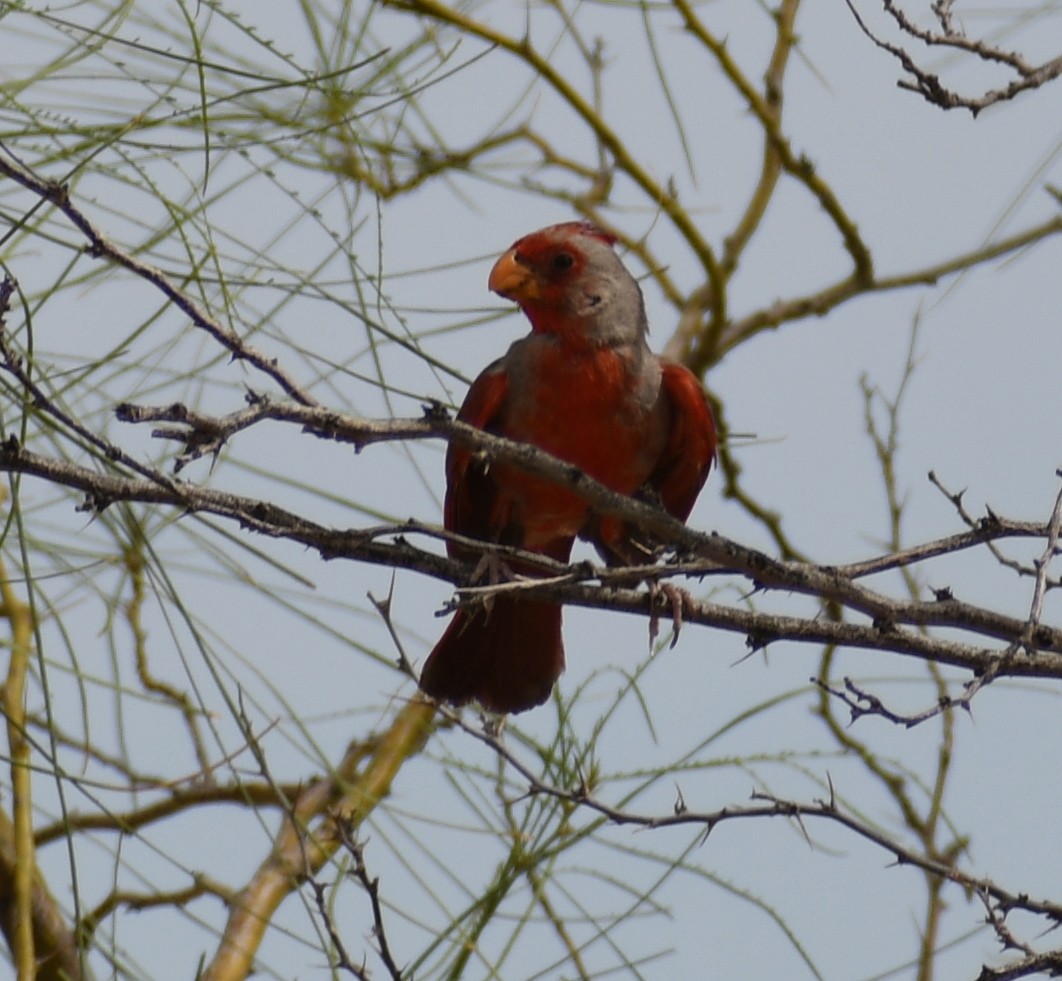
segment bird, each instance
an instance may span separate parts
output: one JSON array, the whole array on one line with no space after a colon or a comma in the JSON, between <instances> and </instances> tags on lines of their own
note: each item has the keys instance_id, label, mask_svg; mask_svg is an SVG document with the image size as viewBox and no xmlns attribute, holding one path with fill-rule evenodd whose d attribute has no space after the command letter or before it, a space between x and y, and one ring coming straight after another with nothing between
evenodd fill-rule
<instances>
[{"instance_id":1,"label":"bird","mask_svg":"<svg viewBox=\"0 0 1062 981\"><path fill-rule=\"evenodd\" d=\"M706 391L687 367L651 353L647 340L648 326L642 290L615 251L617 238L590 222L568 220L521 237L495 262L488 279L489 290L518 304L530 322L531 331L479 374L468 391L456 418L481 430L535 446L572 465L614 491L656 502L674 517L686 521L715 459L717 436ZM610 566L644 562L661 543L615 516L597 514L576 491L452 441L446 455L445 529L465 537L519 548L568 563L576 538L588 540ZM458 706L472 701L497 714L521 713L547 701L565 665L560 603L500 590L489 602L460 607L424 663L419 686L429 697ZM449 555L474 561L475 551L451 540ZM542 571L506 559L512 573L542 577Z\"/></svg>"}]
</instances>

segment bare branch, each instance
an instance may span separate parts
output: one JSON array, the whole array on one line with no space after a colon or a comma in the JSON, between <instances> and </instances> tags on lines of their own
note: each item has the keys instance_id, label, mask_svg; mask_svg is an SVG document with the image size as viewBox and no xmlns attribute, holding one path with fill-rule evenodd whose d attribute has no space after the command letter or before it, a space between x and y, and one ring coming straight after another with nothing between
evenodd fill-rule
<instances>
[{"instance_id":1,"label":"bare branch","mask_svg":"<svg viewBox=\"0 0 1062 981\"><path fill-rule=\"evenodd\" d=\"M950 0L938 0L932 6L941 24L941 31L931 31L920 27L892 0L882 0L885 11L890 14L904 34L930 47L943 47L961 51L982 61L1004 66L1012 70L1016 77L1006 86L985 91L981 96L962 95L947 87L936 74L920 67L913 56L900 46L884 40L871 31L856 9L853 0L845 0L863 33L877 46L897 59L911 78L899 80L898 86L920 94L927 101L943 109L967 108L975 118L983 109L996 103L1012 99L1024 92L1038 88L1062 75L1062 55L1039 65L1032 65L1019 53L1000 48L983 40L971 39L954 26Z\"/></svg>"},{"instance_id":2,"label":"bare branch","mask_svg":"<svg viewBox=\"0 0 1062 981\"><path fill-rule=\"evenodd\" d=\"M174 789L161 799L134 809L118 813L104 812L70 813L62 820L39 828L34 835L38 846L62 840L71 834L95 831L109 831L126 835L186 811L213 804L228 804L236 807L253 808L282 807L284 802L317 783L287 783L275 786L264 782L242 781L230 784L196 783L187 787Z\"/></svg>"},{"instance_id":3,"label":"bare branch","mask_svg":"<svg viewBox=\"0 0 1062 981\"><path fill-rule=\"evenodd\" d=\"M578 492L603 514L614 514L649 529L673 547L748 577L757 588L801 593L843 604L873 619L872 625L834 623L797 617L771 616L704 602L693 604L684 619L746 633L754 649L781 638L816 643L838 643L927 657L983 674L1001 659L999 674L1047 677L1062 676L1062 630L1040 624L1032 634L1038 655L974 647L922 636L900 625L957 627L1010 644L1026 632L1026 622L951 599L904 603L863 587L833 567L781 561L715 534L705 534L691 529L656 507L611 491L579 471L530 446L503 439L455 421L434 419L368 424L364 430L390 439L400 435L445 435L475 445L501 459L558 481ZM270 537L285 538L316 549L326 558L346 558L418 571L454 582L464 580L468 571L462 563L418 549L401 539L393 543L378 541L381 534L394 534L394 529L333 530L268 502L180 482L169 488L153 482L99 473L70 462L42 457L24 449L12 438L0 445L0 470L34 475L84 492L90 509L100 509L117 500L173 505L190 512L207 512L235 521L241 527ZM537 595L579 604L650 614L644 593L556 582L528 585Z\"/></svg>"},{"instance_id":4,"label":"bare branch","mask_svg":"<svg viewBox=\"0 0 1062 981\"><path fill-rule=\"evenodd\" d=\"M963 503L965 491L953 492L945 486L934 471L930 471L927 476L931 483L951 502L960 518L968 528L983 532L993 527L1000 519L989 507L984 518L976 519L966 509ZM1037 567L1024 564L1005 555L990 538L985 543L999 564L1016 572L1019 576L1038 577L1040 573ZM1052 581L1045 573L1045 588L1062 588L1062 575ZM1046 527L1044 536L1051 536L1050 528Z\"/></svg>"},{"instance_id":5,"label":"bare branch","mask_svg":"<svg viewBox=\"0 0 1062 981\"><path fill-rule=\"evenodd\" d=\"M1016 252L1034 243L1062 233L1062 216L1056 215L1045 222L1009 237L936 264L907 272L888 276L874 276L864 281L850 275L812 293L780 300L769 306L729 323L720 337L718 349L713 353L716 359L753 336L767 330L812 316L823 316L853 297L869 293L886 292L917 286L934 285L943 278Z\"/></svg>"},{"instance_id":6,"label":"bare branch","mask_svg":"<svg viewBox=\"0 0 1062 981\"><path fill-rule=\"evenodd\" d=\"M1027 641L1031 642L1032 635L1040 621L1043 610L1043 604L1048 584L1048 575L1051 561L1059 552L1059 538L1062 531L1062 489L1060 489L1048 525L1048 534L1044 550L1040 557L1033 561L1036 571L1035 583L1029 616L1027 623ZM1062 478L1062 469L1055 472Z\"/></svg>"},{"instance_id":7,"label":"bare branch","mask_svg":"<svg viewBox=\"0 0 1062 981\"><path fill-rule=\"evenodd\" d=\"M231 904L228 921L213 958L200 975L204 981L236 981L247 977L266 931L278 906L299 884L315 875L333 856L342 843L339 827L356 829L389 792L393 778L406 759L417 754L429 734L435 710L432 705L419 698L407 703L397 714L385 732L371 742L352 745L331 776L297 797L291 813L286 816L269 855Z\"/></svg>"},{"instance_id":8,"label":"bare branch","mask_svg":"<svg viewBox=\"0 0 1062 981\"><path fill-rule=\"evenodd\" d=\"M84 937L90 935L96 931L105 918L115 914L122 908L139 911L162 907L181 907L203 896L213 896L230 903L234 897L231 890L202 873L194 873L192 885L178 889L146 893L117 890L112 891L84 917L79 925L79 934Z\"/></svg>"},{"instance_id":9,"label":"bare branch","mask_svg":"<svg viewBox=\"0 0 1062 981\"><path fill-rule=\"evenodd\" d=\"M1017 981L1022 978L1041 976L1055 977L1062 976L1062 948L1038 954L1032 954L1016 962L997 968L984 967L975 981Z\"/></svg>"},{"instance_id":10,"label":"bare branch","mask_svg":"<svg viewBox=\"0 0 1062 981\"><path fill-rule=\"evenodd\" d=\"M904 715L889 709L879 697L857 685L850 677L843 677L844 689L831 686L821 679L812 677L809 681L842 702L851 710L850 725L865 716L878 716L907 728L912 728L949 710L959 708L970 711L973 697L998 676L995 670L990 670L965 682L960 696L942 695L933 706L917 713Z\"/></svg>"},{"instance_id":11,"label":"bare branch","mask_svg":"<svg viewBox=\"0 0 1062 981\"><path fill-rule=\"evenodd\" d=\"M354 837L353 829L347 824L339 826L339 832L345 848L352 858L354 863L352 874L361 884L369 898L373 917L373 935L377 942L379 955L393 981L402 981L404 976L394 959L387 937L379 894L379 879L370 876L364 858L364 845Z\"/></svg>"},{"instance_id":12,"label":"bare branch","mask_svg":"<svg viewBox=\"0 0 1062 981\"><path fill-rule=\"evenodd\" d=\"M1026 654L1012 654L1009 644L1028 634L1032 649L1062 654L1062 630L1040 624L1030 632L1025 622L945 597L928 602L900 602L862 586L838 569L801 562L784 562L714 534L699 534L657 507L611 491L577 469L531 446L506 440L431 411L424 420L360 420L320 408L261 399L233 417L229 428L240 429L264 417L296 422L315 434L360 446L382 440L431 437L453 439L577 491L601 514L617 515L650 531L676 550L744 576L759 589L780 589L839 603L874 620L872 625L827 623L791 617L774 617L702 603L690 609L687 620L744 631L754 649L776 639L847 644L927 657L983 674L990 671L1054 677L1055 663L1043 653L1034 663ZM12 437L0 447L0 469L30 474L85 492L88 509L100 510L117 500L164 504L225 517L256 533L293 540L317 549L325 558L342 557L418 570L456 583L468 574L463 564L412 547L405 541L381 542L381 529L333 530L265 501L221 492L171 478L140 466L152 479L144 480L100 473L64 460L47 459L24 449ZM642 593L628 590L604 594L600 588L555 581L528 585L536 594L569 602L652 613ZM995 651L930 638L902 629L903 625L959 627L1008 645ZM120 418L171 418L202 425L203 420L181 407L162 410L137 410L124 405ZM224 432L225 422L207 428Z\"/></svg>"},{"instance_id":13,"label":"bare branch","mask_svg":"<svg viewBox=\"0 0 1062 981\"><path fill-rule=\"evenodd\" d=\"M371 976L364 962L360 965L354 963L349 954L328 905L328 889L324 883L315 878L310 878L309 883L319 915L324 925L335 954L335 968L346 971L361 981L370 981Z\"/></svg>"},{"instance_id":14,"label":"bare branch","mask_svg":"<svg viewBox=\"0 0 1062 981\"><path fill-rule=\"evenodd\" d=\"M970 892L981 891L1005 911L1020 910L1046 918L1053 925L1062 923L1062 904L1049 900L1036 900L1024 893L1010 891L989 879L964 872L953 865L919 854L860 818L841 809L832 791L829 799L804 802L781 798L762 792L752 792L751 799L756 803L744 806L728 805L716 811L694 811L684 799L682 806L660 814L645 814L614 807L592 795L583 781L573 790L544 782L495 735L467 724L456 714L448 710L441 711L467 733L487 745L526 781L528 795L546 795L594 811L614 824L638 826L647 829L694 825L704 826L706 838L717 827L729 821L779 817L824 819L841 825L893 855L897 865L916 867L955 884Z\"/></svg>"},{"instance_id":15,"label":"bare branch","mask_svg":"<svg viewBox=\"0 0 1062 981\"><path fill-rule=\"evenodd\" d=\"M102 258L123 267L157 289L186 314L197 328L206 332L235 358L246 362L276 382L286 395L304 405L313 405L317 402L272 358L246 342L233 331L212 317L195 303L160 270L142 261L113 243L86 215L72 199L65 184L39 176L15 157L7 148L0 144L0 174L20 184L43 201L47 201L60 210L85 237L88 243L87 253L96 258Z\"/></svg>"}]
</instances>

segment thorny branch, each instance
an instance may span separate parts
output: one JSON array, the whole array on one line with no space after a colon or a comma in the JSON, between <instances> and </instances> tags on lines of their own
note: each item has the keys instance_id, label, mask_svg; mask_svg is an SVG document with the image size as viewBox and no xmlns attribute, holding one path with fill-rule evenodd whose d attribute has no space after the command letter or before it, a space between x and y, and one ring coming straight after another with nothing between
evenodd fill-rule
<instances>
[{"instance_id":1,"label":"thorny branch","mask_svg":"<svg viewBox=\"0 0 1062 981\"><path fill-rule=\"evenodd\" d=\"M403 973L394 960L384 925L382 906L379 897L379 879L370 876L364 858L364 845L357 839L353 829L344 822L336 821L336 834L354 864L348 875L358 881L369 898L373 917L372 935L377 944L377 951L392 981L403 981ZM353 960L341 935L328 901L329 890L325 883L314 877L310 877L308 883L314 897L315 904L333 948L336 968L347 972L361 981L370 981L372 975L366 965L364 957L360 965Z\"/></svg>"},{"instance_id":2,"label":"thorny branch","mask_svg":"<svg viewBox=\"0 0 1062 981\"><path fill-rule=\"evenodd\" d=\"M394 958L388 939L383 916L383 911L379 896L379 879L370 875L364 859L364 845L356 839L349 825L343 823L338 832L345 848L353 860L352 874L362 886L369 898L373 919L372 935L376 941L378 954L393 981L402 981L403 973Z\"/></svg>"},{"instance_id":3,"label":"thorny branch","mask_svg":"<svg viewBox=\"0 0 1062 981\"><path fill-rule=\"evenodd\" d=\"M990 670L976 676L963 684L961 695L942 695L933 706L915 714L901 714L890 709L880 697L864 689L847 676L843 678L843 688L832 686L819 678L810 678L811 683L838 699L850 709L850 723L854 723L861 717L875 715L906 728L912 728L951 709L958 708L970 711L973 698L983 688L992 682L997 676L996 671Z\"/></svg>"},{"instance_id":4,"label":"thorny branch","mask_svg":"<svg viewBox=\"0 0 1062 981\"><path fill-rule=\"evenodd\" d=\"M619 516L659 535L680 555L701 560L701 564L680 566L686 575L741 574L758 590L794 592L838 602L871 619L870 624L821 621L816 618L774 616L707 602L693 603L685 619L745 633L753 650L779 639L845 644L928 657L974 671L1045 677L1062 677L1062 630L1041 624L1032 631L1032 647L988 649L930 637L903 627L946 626L969 630L981 640L996 640L1011 645L1028 632L1026 622L948 598L904 603L861 585L841 568L780 560L717 535L688 528L657 507L610 491L574 468L533 447L497 437L434 413L422 420L363 421L304 407L286 406L279 415L359 446L384 439L437 437L460 440L489 455L554 480L579 492L601 513ZM169 478L153 480L101 473L71 462L39 456L10 438L0 448L0 470L24 473L79 490L86 496L85 509L99 510L118 500L167 505L222 516L257 534L294 541L318 550L324 558L344 558L418 571L453 582L467 581L468 569L461 563L412 546L407 539L419 526L349 529L330 528L268 502ZM605 573L592 567L554 565L562 577L508 586L569 603L650 614L642 591L587 585L587 580L605 581ZM1046 537L1047 527L1014 523L983 531L984 537ZM962 544L974 544L975 535Z\"/></svg>"},{"instance_id":5,"label":"thorny branch","mask_svg":"<svg viewBox=\"0 0 1062 981\"><path fill-rule=\"evenodd\" d=\"M68 187L63 183L42 177L26 166L9 150L0 143L0 176L5 176L27 189L40 200L51 203L83 234L88 243L86 251L91 257L105 259L122 267L156 288L188 316L195 327L206 332L236 360L242 360L275 381L286 395L301 404L313 405L317 402L271 357L243 340L236 332L208 314L160 270L144 262L112 242L71 198Z\"/></svg>"},{"instance_id":6,"label":"thorny branch","mask_svg":"<svg viewBox=\"0 0 1062 981\"><path fill-rule=\"evenodd\" d=\"M998 520L995 514L989 507L984 518L979 519L970 514L964 505L965 490L953 491L944 486L935 472L930 470L928 477L931 483L948 499L967 528L972 529L983 527ZM1027 565L1006 556L993 542L989 541L985 543L993 556L1000 565L1010 569L1022 576L1035 576L1039 573L1034 566ZM1048 588L1062 588L1062 574L1053 580L1047 579Z\"/></svg>"},{"instance_id":7,"label":"thorny branch","mask_svg":"<svg viewBox=\"0 0 1062 981\"><path fill-rule=\"evenodd\" d=\"M954 861L944 861L921 853L839 806L832 779L827 776L829 797L808 802L782 798L755 790L751 795L752 804L741 806L728 805L713 811L693 811L680 788L671 813L651 814L614 806L599 798L583 778L572 788L545 781L488 726L476 727L446 708L440 712L461 730L490 747L526 783L525 797L548 796L575 808L587 809L612 824L652 829L685 826L702 827L705 842L716 828L729 822L777 817L788 818L802 825L805 820L820 820L838 824L892 855L895 867L911 866L960 887L967 895L977 895L985 906L988 921L1005 949L1020 949L1027 958L1002 970L984 967L978 981L1025 977L1047 967L1062 965L1062 949L1036 954L1031 947L1016 940L1004 920L1014 909L1047 919L1050 930L1062 925L1062 904L1046 899L1034 899L1024 892L1008 890L991 879L961 870Z\"/></svg>"},{"instance_id":8,"label":"thorny branch","mask_svg":"<svg viewBox=\"0 0 1062 981\"><path fill-rule=\"evenodd\" d=\"M944 84L938 75L923 68L905 48L881 38L872 31L861 16L852 0L845 0L863 33L877 46L897 59L910 77L897 82L899 87L918 93L927 101L943 109L966 108L975 117L984 109L996 103L1012 99L1024 92L1038 88L1062 75L1062 55L1039 65L1032 64L1019 53L1001 48L984 40L970 38L955 24L952 11L952 0L937 0L930 6L940 25L940 30L930 30L919 26L892 0L882 0L884 9L895 21L901 32L927 46L957 50L983 61L1009 69L1015 77L1005 86L987 90L980 96L961 95Z\"/></svg>"},{"instance_id":9,"label":"thorny branch","mask_svg":"<svg viewBox=\"0 0 1062 981\"><path fill-rule=\"evenodd\" d=\"M305 432L361 447L380 441L434 437L463 442L486 454L569 487L588 500L598 513L615 515L653 532L682 558L692 557L702 564L681 567L685 575L716 575L729 571L746 577L757 590L783 590L841 604L871 620L870 625L771 615L704 602L693 604L686 619L744 633L753 651L779 639L846 644L926 657L983 674L1062 676L1062 630L1009 617L938 594L932 601L900 602L860 584L852 570L777 559L719 536L697 532L653 505L612 492L573 467L533 447L506 440L451 419L436 405L420 420L366 420L295 401L279 402L251 393L246 408L224 417L209 417L178 403L155 408L121 404L115 412L121 421L168 423L154 432L159 438L180 440L185 448L176 460L179 467L203 452L216 452L229 437L265 420L299 425ZM100 511L118 500L160 504L224 517L257 534L288 539L316 549L326 558L345 558L419 571L455 582L467 581L468 571L462 564L410 545L406 537L416 527L336 530L268 502L185 482L140 463L72 418L38 386L1 336L0 367L17 380L38 408L102 452L107 459L134 469L139 477L97 471L69 461L39 456L10 437L0 448L0 470L20 472L79 490L86 496L82 509ZM525 589L564 602L654 614L643 592L619 588L596 569L555 565L552 578L500 587ZM972 631L979 640L1003 641L1006 647L994 650L934 638L904 627L948 626ZM1007 534L1050 536L1050 529L1009 524L1003 532L990 524L978 529L984 540ZM972 539L954 543L960 548L976 542ZM873 565L856 570L863 576Z\"/></svg>"},{"instance_id":10,"label":"thorny branch","mask_svg":"<svg viewBox=\"0 0 1062 981\"><path fill-rule=\"evenodd\" d=\"M927 658L971 670L976 680L1007 675L1062 677L1062 630L1035 621L1003 616L938 592L932 600L901 602L859 583L869 573L1013 535L1049 538L1048 548L1039 566L1037 582L1047 586L1047 563L1053 527L989 520L946 543L929 543L906 554L844 568L775 559L717 535L696 532L655 506L610 491L581 472L535 448L505 440L448 418L436 405L421 420L365 420L294 401L278 402L252 393L245 408L224 417L209 417L178 403L160 407L118 406L117 415L123 422L166 422L155 435L185 444L176 464L180 467L204 452L215 452L232 436L266 420L298 425L305 431L361 448L376 441L430 437L459 440L485 453L577 490L599 513L616 515L654 532L674 550L677 561L658 570L613 570L545 563L548 578L500 585L495 589L519 589L571 603L654 615L646 595L629 584L647 576L739 574L757 590L793 592L836 603L871 621L867 623L770 614L703 601L691 604L685 619L745 634L751 651L783 639L867 648ZM0 338L1 366L21 384L38 407L115 462L134 468L139 476L100 472L66 460L42 457L10 438L0 448L0 470L24 473L80 490L85 496L84 509L99 511L119 500L155 503L223 517L259 534L295 541L318 550L324 558L344 558L418 571L456 583L468 582L464 564L411 545L407 538L421 529L419 525L342 530L328 527L266 501L223 492L178 479L132 460L120 448L89 432L47 397L31 378L4 339ZM927 635L921 629L932 626L970 630L976 642L964 644ZM985 642L1002 642L1002 647L984 647Z\"/></svg>"},{"instance_id":11,"label":"thorny branch","mask_svg":"<svg viewBox=\"0 0 1062 981\"><path fill-rule=\"evenodd\" d=\"M1062 529L1062 490L1060 490L1048 523L1048 532L1044 549L1041 555L1034 560L1035 573L1035 584L1026 631L1023 641L1028 642L1042 617L1044 600L1049 582L1049 570L1052 559L1059 554L1059 540ZM1062 478L1062 469L1056 471L1056 475Z\"/></svg>"},{"instance_id":12,"label":"thorny branch","mask_svg":"<svg viewBox=\"0 0 1062 981\"><path fill-rule=\"evenodd\" d=\"M1022 978L1039 976L1056 977L1062 976L1062 950L1057 949L1042 953L1029 955L1017 961L998 968L984 966L975 981L1017 981ZM997 920L991 920L994 927ZM1000 938L1003 945L1008 945Z\"/></svg>"}]
</instances>

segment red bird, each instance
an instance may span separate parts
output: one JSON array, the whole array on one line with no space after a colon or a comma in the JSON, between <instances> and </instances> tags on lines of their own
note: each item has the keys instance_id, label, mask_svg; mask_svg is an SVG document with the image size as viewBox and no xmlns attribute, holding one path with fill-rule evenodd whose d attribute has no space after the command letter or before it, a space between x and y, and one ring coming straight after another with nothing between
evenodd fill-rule
<instances>
[{"instance_id":1,"label":"red bird","mask_svg":"<svg viewBox=\"0 0 1062 981\"><path fill-rule=\"evenodd\" d=\"M488 288L520 305L533 329L479 375L468 392L457 418L480 429L542 448L620 493L653 492L670 514L685 521L705 481L715 455L716 433L703 386L687 368L653 355L646 342L648 328L641 289L614 252L615 239L589 223L567 222L542 229L517 241L492 267ZM610 564L644 561L650 544L645 534L613 517L594 515L583 498L561 486L451 443L446 458L445 528L468 537L515 546L567 562L576 536L590 541ZM419 684L426 694L458 705L475 699L494 712L520 712L545 702L564 667L560 604L502 593L486 608L460 608L426 662ZM450 545L449 554L468 557L468 551ZM516 564L516 572L537 574Z\"/></svg>"}]
</instances>

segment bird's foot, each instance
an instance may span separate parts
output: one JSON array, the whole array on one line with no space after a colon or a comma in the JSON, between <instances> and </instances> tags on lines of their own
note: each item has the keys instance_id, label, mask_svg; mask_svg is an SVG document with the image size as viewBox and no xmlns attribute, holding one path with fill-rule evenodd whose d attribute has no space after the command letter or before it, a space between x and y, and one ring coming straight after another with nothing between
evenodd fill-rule
<instances>
[{"instance_id":1,"label":"bird's foot","mask_svg":"<svg viewBox=\"0 0 1062 981\"><path fill-rule=\"evenodd\" d=\"M693 599L687 591L668 582L649 581L648 586L648 593L650 609L649 634L649 648L653 649L659 632L660 614L658 607L658 597L662 596L669 605L673 628L669 649L674 648L678 641L682 628L684 610L692 607Z\"/></svg>"},{"instance_id":2,"label":"bird's foot","mask_svg":"<svg viewBox=\"0 0 1062 981\"><path fill-rule=\"evenodd\" d=\"M507 716L484 709L481 714L481 719L484 733L489 737L496 740L501 740L504 734Z\"/></svg>"},{"instance_id":3,"label":"bird's foot","mask_svg":"<svg viewBox=\"0 0 1062 981\"><path fill-rule=\"evenodd\" d=\"M471 575L470 580L472 584L482 584L492 586L513 580L516 576L510 567L496 554L488 551L481 556ZM494 595L491 591L487 590L479 595L485 611L489 615L494 602Z\"/></svg>"}]
</instances>

